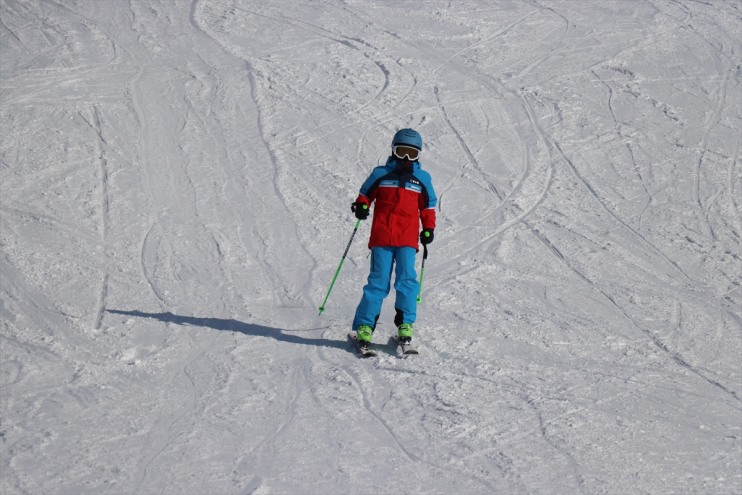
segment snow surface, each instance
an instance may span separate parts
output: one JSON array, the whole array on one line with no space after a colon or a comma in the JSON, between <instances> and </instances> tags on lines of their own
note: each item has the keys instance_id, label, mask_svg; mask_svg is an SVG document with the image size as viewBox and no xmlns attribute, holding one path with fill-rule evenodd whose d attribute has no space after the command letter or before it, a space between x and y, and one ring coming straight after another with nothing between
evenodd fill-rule
<instances>
[{"instance_id":1,"label":"snow surface","mask_svg":"<svg viewBox=\"0 0 742 495\"><path fill-rule=\"evenodd\" d=\"M735 0L498 1L236 0L1 0L0 299L0 492L4 494L325 494L364 493L561 494L742 494L742 132L741 3ZM423 158L439 193L439 224L427 263L416 337L422 355L402 360L386 342L393 333L393 293L377 328L380 357L360 361L345 339L368 269L368 222L362 224L322 317L316 314L354 226L349 206L371 168L386 159L393 131L408 126L420 130L426 142Z\"/></svg>"}]
</instances>

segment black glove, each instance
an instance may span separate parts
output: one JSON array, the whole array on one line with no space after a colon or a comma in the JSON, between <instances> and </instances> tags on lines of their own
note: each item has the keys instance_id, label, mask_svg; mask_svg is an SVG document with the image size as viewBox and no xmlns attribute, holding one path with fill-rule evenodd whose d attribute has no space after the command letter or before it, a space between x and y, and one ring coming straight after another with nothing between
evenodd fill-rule
<instances>
[{"instance_id":1,"label":"black glove","mask_svg":"<svg viewBox=\"0 0 742 495\"><path fill-rule=\"evenodd\" d=\"M367 204L362 202L357 202L351 204L351 210L354 212L357 219L364 220L368 218L369 214L369 208Z\"/></svg>"},{"instance_id":2,"label":"black glove","mask_svg":"<svg viewBox=\"0 0 742 495\"><path fill-rule=\"evenodd\" d=\"M420 234L420 240L423 245L426 245L432 243L434 239L434 229L423 229L423 230Z\"/></svg>"}]
</instances>

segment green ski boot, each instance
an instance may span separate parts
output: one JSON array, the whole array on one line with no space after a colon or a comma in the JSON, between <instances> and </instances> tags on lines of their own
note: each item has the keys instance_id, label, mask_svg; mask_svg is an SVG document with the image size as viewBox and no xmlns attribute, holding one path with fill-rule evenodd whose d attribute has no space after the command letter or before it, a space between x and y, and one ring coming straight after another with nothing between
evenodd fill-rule
<instances>
[{"instance_id":1,"label":"green ski boot","mask_svg":"<svg viewBox=\"0 0 742 495\"><path fill-rule=\"evenodd\" d=\"M398 326L398 337L399 341L406 344L410 343L414 332L413 325L409 323L403 323Z\"/></svg>"},{"instance_id":2,"label":"green ski boot","mask_svg":"<svg viewBox=\"0 0 742 495\"><path fill-rule=\"evenodd\" d=\"M373 327L366 325L359 325L356 330L356 337L360 344L364 344L367 346L371 342L373 333Z\"/></svg>"}]
</instances>

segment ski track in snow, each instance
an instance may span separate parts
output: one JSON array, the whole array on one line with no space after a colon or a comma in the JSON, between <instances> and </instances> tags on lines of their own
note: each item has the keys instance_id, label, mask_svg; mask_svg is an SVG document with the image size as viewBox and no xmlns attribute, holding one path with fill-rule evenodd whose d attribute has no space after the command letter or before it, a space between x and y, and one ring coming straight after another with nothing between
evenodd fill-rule
<instances>
[{"instance_id":1,"label":"ski track in snow","mask_svg":"<svg viewBox=\"0 0 742 495\"><path fill-rule=\"evenodd\" d=\"M0 442L0 490L4 493L603 493L742 493L742 368L742 227L740 5L731 1L650 0L642 3L515 0L511 2L261 2L233 0L82 2L0 0L0 119L4 135L0 148ZM349 205L372 167L386 160L390 136L400 127L417 127L426 143L422 158L439 194L437 238L430 250L415 337L421 355L402 359L391 344L394 292L385 305L375 337L379 357L360 360L345 338L368 270L367 223L362 224L322 317L316 313L353 227Z\"/></svg>"}]
</instances>

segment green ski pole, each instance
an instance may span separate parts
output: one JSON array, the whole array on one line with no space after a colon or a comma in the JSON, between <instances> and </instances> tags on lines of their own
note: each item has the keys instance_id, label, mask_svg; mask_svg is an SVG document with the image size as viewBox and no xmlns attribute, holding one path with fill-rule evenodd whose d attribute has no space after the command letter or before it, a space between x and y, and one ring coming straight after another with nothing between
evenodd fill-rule
<instances>
[{"instance_id":1,"label":"green ski pole","mask_svg":"<svg viewBox=\"0 0 742 495\"><path fill-rule=\"evenodd\" d=\"M325 309L325 305L329 297L336 280L346 257L355 235L359 227L361 221L359 218L356 222L355 227L337 268L327 293L322 304L319 308L319 315L321 315Z\"/></svg>"},{"instance_id":2,"label":"green ski pole","mask_svg":"<svg viewBox=\"0 0 742 495\"><path fill-rule=\"evenodd\" d=\"M427 245L423 245L424 251L421 268L419 286L419 290L417 298L417 303L420 303L422 299L421 297L423 280L425 261L426 260L428 256L428 252Z\"/></svg>"}]
</instances>

